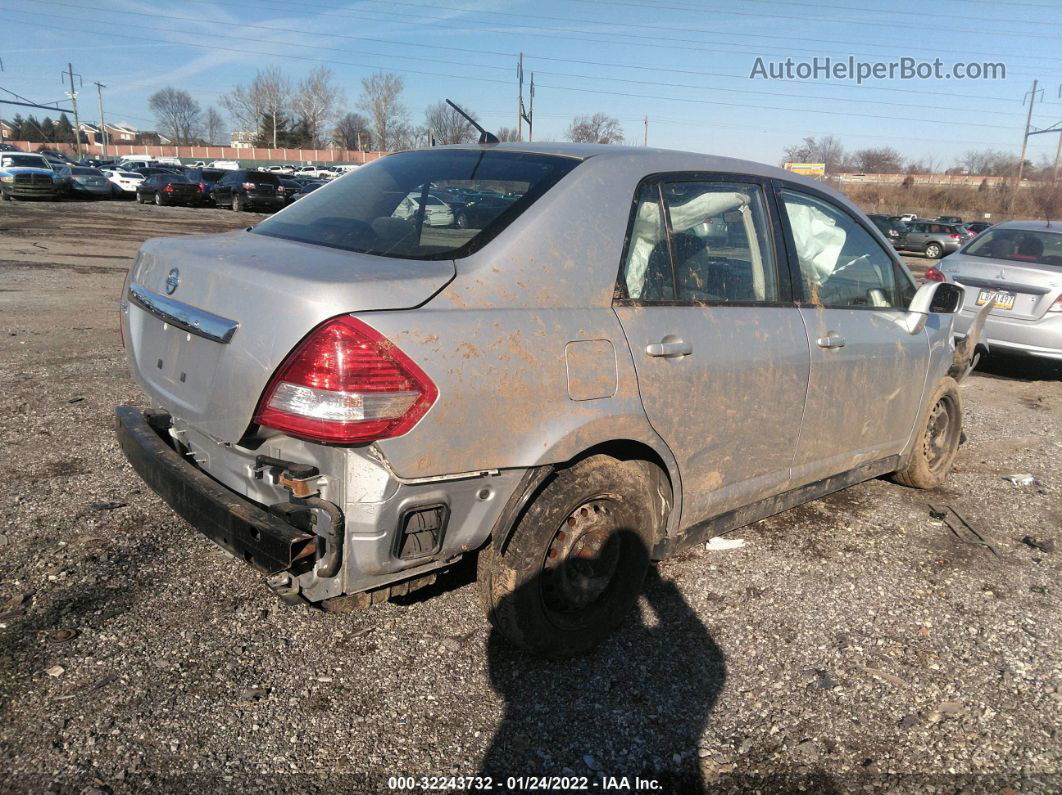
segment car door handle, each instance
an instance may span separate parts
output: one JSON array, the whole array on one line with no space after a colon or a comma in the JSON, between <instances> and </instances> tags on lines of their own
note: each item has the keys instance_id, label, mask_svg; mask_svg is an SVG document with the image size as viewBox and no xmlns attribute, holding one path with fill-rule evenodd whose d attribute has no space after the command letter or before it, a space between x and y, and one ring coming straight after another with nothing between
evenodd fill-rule
<instances>
[{"instance_id":1,"label":"car door handle","mask_svg":"<svg viewBox=\"0 0 1062 795\"><path fill-rule=\"evenodd\" d=\"M846 344L846 340L843 336L837 335L824 336L817 339L817 345L822 348L829 349L834 349L844 347Z\"/></svg>"},{"instance_id":2,"label":"car door handle","mask_svg":"<svg viewBox=\"0 0 1062 795\"><path fill-rule=\"evenodd\" d=\"M681 340L675 340L673 341L663 341L646 345L646 355L656 357L672 357L692 354L692 344Z\"/></svg>"}]
</instances>

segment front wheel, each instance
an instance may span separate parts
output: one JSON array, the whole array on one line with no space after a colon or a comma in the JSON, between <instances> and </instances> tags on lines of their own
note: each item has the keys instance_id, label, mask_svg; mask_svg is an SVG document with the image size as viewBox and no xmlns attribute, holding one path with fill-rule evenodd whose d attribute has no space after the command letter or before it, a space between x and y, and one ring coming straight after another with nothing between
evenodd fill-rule
<instances>
[{"instance_id":1,"label":"front wheel","mask_svg":"<svg viewBox=\"0 0 1062 795\"><path fill-rule=\"evenodd\" d=\"M942 247L936 243L929 243L925 249L925 253L928 258L935 259L939 259L943 252Z\"/></svg>"},{"instance_id":2,"label":"front wheel","mask_svg":"<svg viewBox=\"0 0 1062 795\"><path fill-rule=\"evenodd\" d=\"M504 549L499 551L493 538L479 556L477 577L481 599L491 624L513 643L535 653L550 656L568 656L587 652L611 633L621 623L637 599L649 565L649 549L656 532L652 493L644 472L638 465L598 454L559 472L546 484L518 522Z\"/></svg>"},{"instance_id":3,"label":"front wheel","mask_svg":"<svg viewBox=\"0 0 1062 795\"><path fill-rule=\"evenodd\" d=\"M902 485L922 489L930 489L939 486L948 475L956 457L962 433L962 406L957 383L953 378L947 377L940 381L922 412L917 426L918 436L906 467L894 473L893 478Z\"/></svg>"},{"instance_id":4,"label":"front wheel","mask_svg":"<svg viewBox=\"0 0 1062 795\"><path fill-rule=\"evenodd\" d=\"M468 228L469 222L467 215L462 213L457 216L456 221L457 227L464 229Z\"/></svg>"}]
</instances>

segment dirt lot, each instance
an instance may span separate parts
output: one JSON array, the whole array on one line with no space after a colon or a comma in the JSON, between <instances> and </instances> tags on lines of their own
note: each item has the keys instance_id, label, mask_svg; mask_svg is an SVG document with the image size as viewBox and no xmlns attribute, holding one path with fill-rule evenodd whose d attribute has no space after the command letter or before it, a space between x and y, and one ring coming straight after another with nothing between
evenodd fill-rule
<instances>
[{"instance_id":1,"label":"dirt lot","mask_svg":"<svg viewBox=\"0 0 1062 795\"><path fill-rule=\"evenodd\" d=\"M701 550L660 565L641 605L641 615L593 655L570 662L545 662L517 654L487 630L468 571L456 571L430 593L346 616L282 606L251 569L228 558L172 514L125 465L112 432L113 406L143 401L127 373L116 328L117 300L125 269L141 239L157 235L217 231L253 223L253 214L121 204L5 204L0 210L0 456L6 486L0 494L0 761L3 791L257 790L388 791L388 777L492 774L500 790L507 776L575 775L599 791L612 775L656 780L667 792L702 788L839 791L866 785L902 791L1056 792L1062 789L1062 579L1062 550L1042 551L1020 540L1062 544L1062 383L1057 372L1000 360L963 383L968 440L946 487L930 494L875 480L738 531L746 547L721 553ZM927 503L953 506L994 548L987 549L949 513L958 535L931 515ZM1003 477L1030 472L1038 482L1017 488Z\"/></svg>"}]
</instances>

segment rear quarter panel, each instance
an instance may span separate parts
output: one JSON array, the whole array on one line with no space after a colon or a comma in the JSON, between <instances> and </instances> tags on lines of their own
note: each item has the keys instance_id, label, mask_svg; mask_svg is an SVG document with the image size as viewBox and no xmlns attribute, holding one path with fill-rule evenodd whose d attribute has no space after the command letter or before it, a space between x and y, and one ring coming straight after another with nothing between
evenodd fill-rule
<instances>
[{"instance_id":1,"label":"rear quarter panel","mask_svg":"<svg viewBox=\"0 0 1062 795\"><path fill-rule=\"evenodd\" d=\"M485 248L456 263L457 277L426 306L411 312L373 313L361 316L413 358L437 384L440 394L435 406L408 435L376 443L397 474L403 477L421 477L476 470L528 466L565 461L598 443L615 439L639 440L655 448L666 462L672 456L652 430L641 405L634 368L623 331L611 306L634 190L644 170L610 157L608 163L583 162Z\"/></svg>"}]
</instances>

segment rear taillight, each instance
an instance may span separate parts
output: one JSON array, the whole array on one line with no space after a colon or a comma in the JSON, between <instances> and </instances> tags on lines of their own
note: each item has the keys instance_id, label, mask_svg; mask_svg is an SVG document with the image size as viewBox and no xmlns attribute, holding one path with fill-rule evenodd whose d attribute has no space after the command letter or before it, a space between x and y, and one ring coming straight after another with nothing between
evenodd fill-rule
<instances>
[{"instance_id":1,"label":"rear taillight","mask_svg":"<svg viewBox=\"0 0 1062 795\"><path fill-rule=\"evenodd\" d=\"M1062 313L1062 295L1060 295L1055 301L1048 309L1047 312Z\"/></svg>"},{"instance_id":2,"label":"rear taillight","mask_svg":"<svg viewBox=\"0 0 1062 795\"><path fill-rule=\"evenodd\" d=\"M946 281L946 278L942 272L935 266L931 266L926 270L925 277L926 281L937 282L942 282Z\"/></svg>"},{"instance_id":3,"label":"rear taillight","mask_svg":"<svg viewBox=\"0 0 1062 795\"><path fill-rule=\"evenodd\" d=\"M167 183L164 187L163 190L164 192L171 193L174 191L173 185L171 183Z\"/></svg>"},{"instance_id":4,"label":"rear taillight","mask_svg":"<svg viewBox=\"0 0 1062 795\"><path fill-rule=\"evenodd\" d=\"M197 186L197 192L199 193L203 193L206 191L206 187L204 181L200 181Z\"/></svg>"},{"instance_id":5,"label":"rear taillight","mask_svg":"<svg viewBox=\"0 0 1062 795\"><path fill-rule=\"evenodd\" d=\"M253 190L257 187L255 183L251 182L242 183L242 188L246 190Z\"/></svg>"},{"instance_id":6,"label":"rear taillight","mask_svg":"<svg viewBox=\"0 0 1062 795\"><path fill-rule=\"evenodd\" d=\"M321 325L296 347L274 375L263 394L255 420L260 425L317 441L344 444L358 444L401 435L411 429L434 403L438 395L437 387L411 359L372 328L351 316L340 316Z\"/></svg>"},{"instance_id":7,"label":"rear taillight","mask_svg":"<svg viewBox=\"0 0 1062 795\"><path fill-rule=\"evenodd\" d=\"M961 236L957 233L952 233L948 235L949 238L955 240L960 240Z\"/></svg>"}]
</instances>

